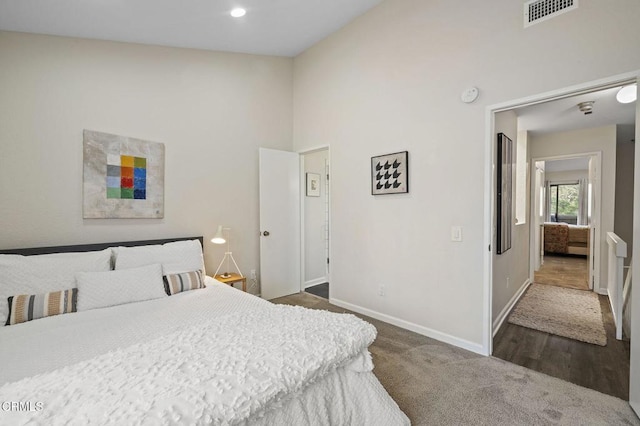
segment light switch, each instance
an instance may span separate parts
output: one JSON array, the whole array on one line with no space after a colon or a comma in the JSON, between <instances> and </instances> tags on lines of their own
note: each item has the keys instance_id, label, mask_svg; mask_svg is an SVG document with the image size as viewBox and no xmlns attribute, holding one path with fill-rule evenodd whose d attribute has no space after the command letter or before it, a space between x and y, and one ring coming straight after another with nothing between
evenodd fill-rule
<instances>
[{"instance_id":1,"label":"light switch","mask_svg":"<svg viewBox=\"0 0 640 426\"><path fill-rule=\"evenodd\" d=\"M452 226L451 231L451 241L457 242L461 242L463 241L463 237L462 228L461 226Z\"/></svg>"}]
</instances>

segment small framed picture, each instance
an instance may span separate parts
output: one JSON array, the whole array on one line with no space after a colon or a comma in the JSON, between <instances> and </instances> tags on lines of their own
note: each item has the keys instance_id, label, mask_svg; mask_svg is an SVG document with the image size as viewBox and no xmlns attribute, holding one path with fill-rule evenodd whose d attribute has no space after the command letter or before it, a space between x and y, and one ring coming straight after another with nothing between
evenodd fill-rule
<instances>
[{"instance_id":1,"label":"small framed picture","mask_svg":"<svg viewBox=\"0 0 640 426\"><path fill-rule=\"evenodd\" d=\"M316 197L320 197L320 174L314 173L306 173L306 196Z\"/></svg>"},{"instance_id":2,"label":"small framed picture","mask_svg":"<svg viewBox=\"0 0 640 426\"><path fill-rule=\"evenodd\" d=\"M409 193L408 166L408 151L401 152L378 156L371 158L371 175L372 195L377 195L403 193Z\"/></svg>"}]
</instances>

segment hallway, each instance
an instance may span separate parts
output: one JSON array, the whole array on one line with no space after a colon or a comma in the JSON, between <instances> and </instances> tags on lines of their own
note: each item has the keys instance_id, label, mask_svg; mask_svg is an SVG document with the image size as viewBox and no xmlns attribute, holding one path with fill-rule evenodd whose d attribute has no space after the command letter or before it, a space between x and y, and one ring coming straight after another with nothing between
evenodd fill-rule
<instances>
[{"instance_id":1,"label":"hallway","mask_svg":"<svg viewBox=\"0 0 640 426\"><path fill-rule=\"evenodd\" d=\"M544 263L534 275L534 281L535 283L552 285L581 290L589 290L588 279L588 258L583 256L559 255L552 255L546 254L544 257Z\"/></svg>"},{"instance_id":2,"label":"hallway","mask_svg":"<svg viewBox=\"0 0 640 426\"><path fill-rule=\"evenodd\" d=\"M599 296L607 338L607 346L600 346L558 336L505 322L494 338L493 356L536 371L543 373L626 400L629 400L629 387L630 345L628 341L620 341L615 339L615 326L607 297Z\"/></svg>"}]
</instances>

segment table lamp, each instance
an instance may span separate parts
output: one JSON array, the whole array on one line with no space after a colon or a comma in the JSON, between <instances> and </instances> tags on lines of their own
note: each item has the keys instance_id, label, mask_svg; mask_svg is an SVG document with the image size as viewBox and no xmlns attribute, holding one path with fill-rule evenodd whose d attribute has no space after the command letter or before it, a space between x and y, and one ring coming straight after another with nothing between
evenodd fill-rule
<instances>
[{"instance_id":1,"label":"table lamp","mask_svg":"<svg viewBox=\"0 0 640 426\"><path fill-rule=\"evenodd\" d=\"M226 228L221 225L219 225L216 233L211 240L212 243L217 244L222 244L227 243L227 250L224 256L214 274L214 276L218 275L218 274L226 259L227 263L227 271L220 275L223 278L229 278L231 275L229 271L230 269L230 262L232 261L240 277L244 277L239 268L230 250L230 232L231 228ZM225 239L224 232L226 230L227 235Z\"/></svg>"}]
</instances>

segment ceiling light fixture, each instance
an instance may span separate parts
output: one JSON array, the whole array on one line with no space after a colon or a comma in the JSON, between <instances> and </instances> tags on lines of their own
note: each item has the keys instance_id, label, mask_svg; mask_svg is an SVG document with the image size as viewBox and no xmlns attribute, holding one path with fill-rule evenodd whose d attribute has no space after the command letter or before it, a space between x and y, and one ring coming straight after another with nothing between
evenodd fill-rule
<instances>
[{"instance_id":1,"label":"ceiling light fixture","mask_svg":"<svg viewBox=\"0 0 640 426\"><path fill-rule=\"evenodd\" d=\"M621 88L618 92L616 96L617 101L624 104L635 102L637 98L637 84L633 84Z\"/></svg>"},{"instance_id":2,"label":"ceiling light fixture","mask_svg":"<svg viewBox=\"0 0 640 426\"><path fill-rule=\"evenodd\" d=\"M235 18L238 18L243 16L246 14L246 10L242 8L233 8L235 9L231 10L230 15Z\"/></svg>"}]
</instances>

